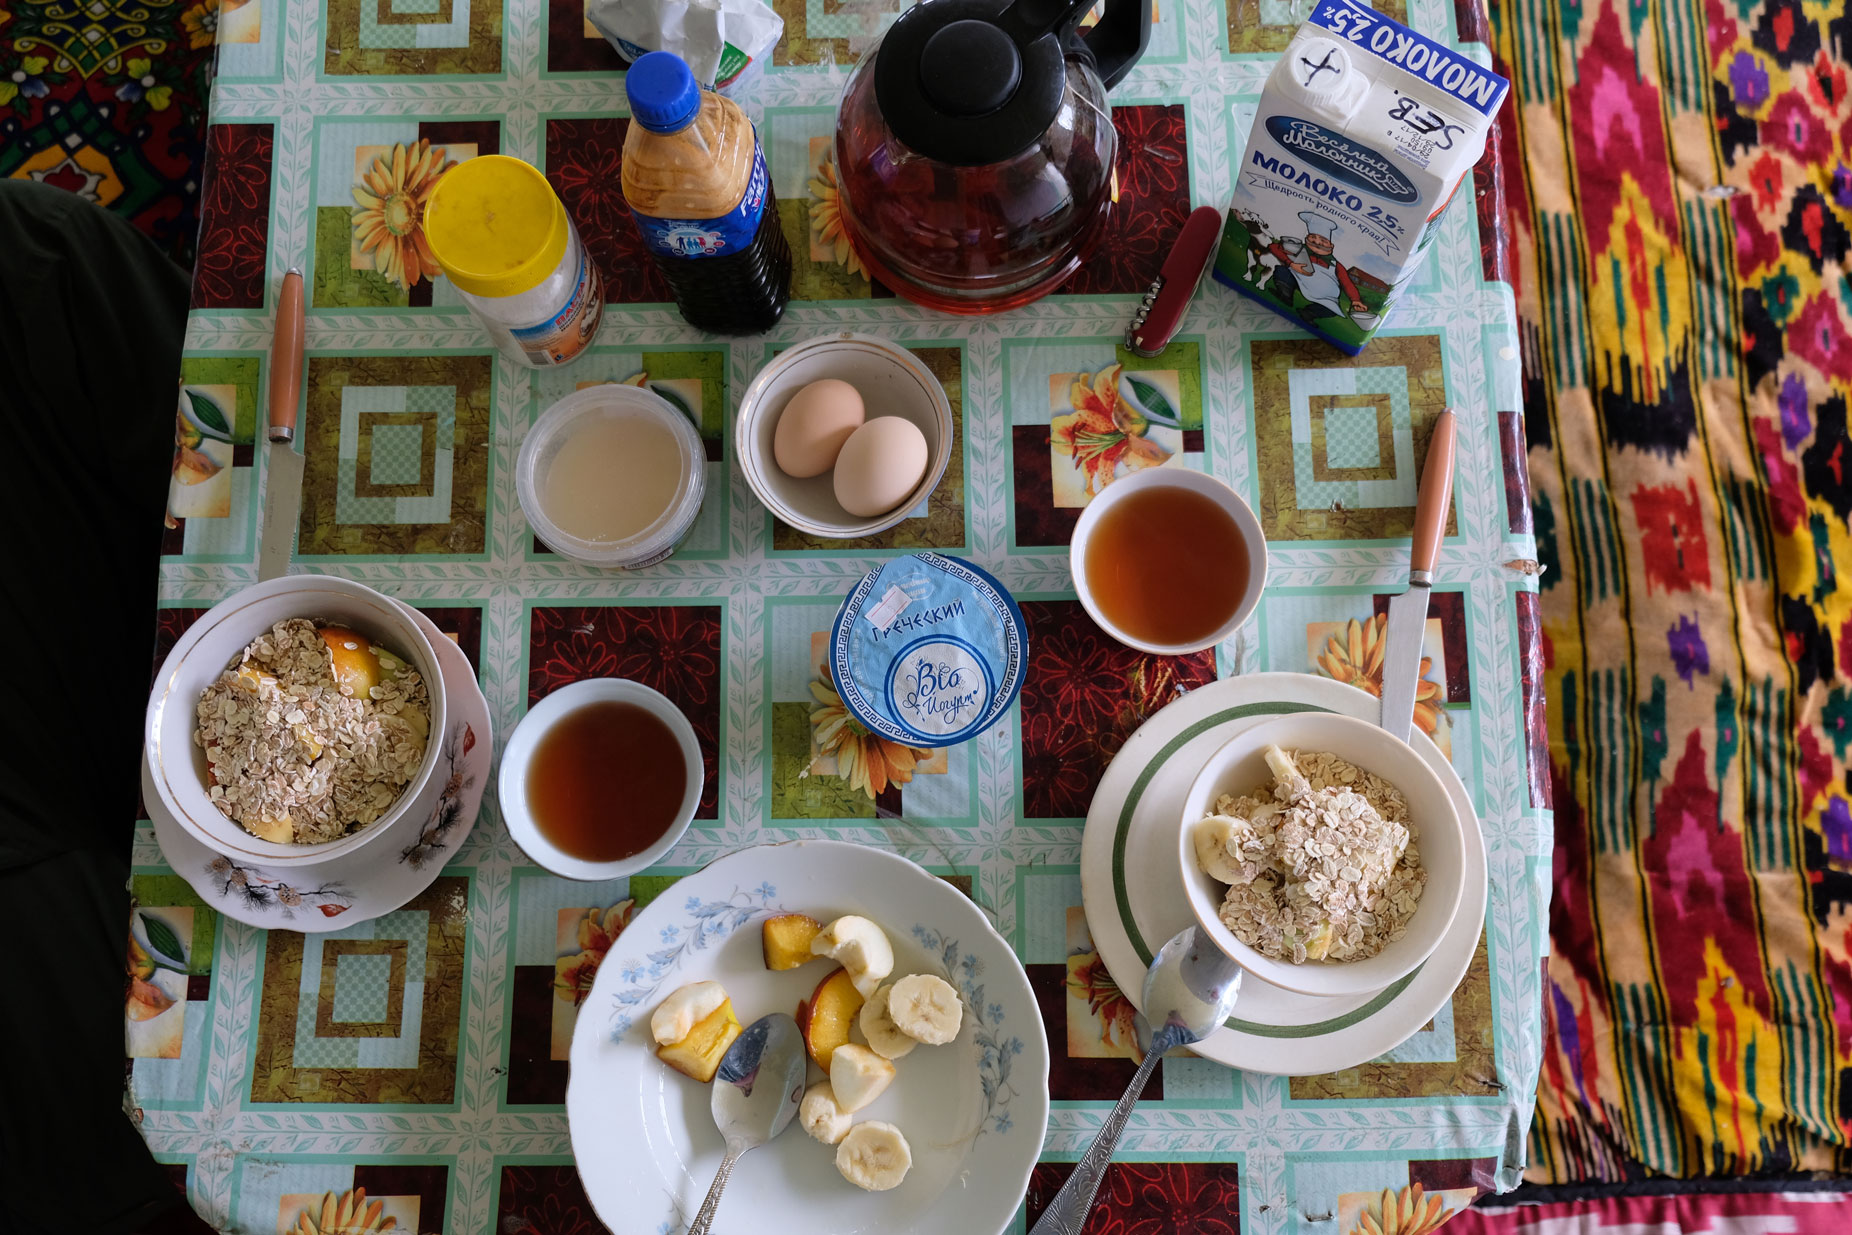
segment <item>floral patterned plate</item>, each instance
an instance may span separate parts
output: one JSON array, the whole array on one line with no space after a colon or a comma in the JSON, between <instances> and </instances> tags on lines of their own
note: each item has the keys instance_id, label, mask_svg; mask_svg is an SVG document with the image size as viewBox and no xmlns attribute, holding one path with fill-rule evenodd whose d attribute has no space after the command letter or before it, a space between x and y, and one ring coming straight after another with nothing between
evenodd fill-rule
<instances>
[{"instance_id":1,"label":"floral patterned plate","mask_svg":"<svg viewBox=\"0 0 1852 1235\"><path fill-rule=\"evenodd\" d=\"M272 872L252 864L237 862L205 846L163 809L143 759L143 799L164 857L205 902L232 919L255 926L313 933L337 931L396 910L428 888L471 831L487 784L493 746L488 707L466 655L437 626L410 606L403 606L423 629L437 653L450 706L450 726L436 774L448 782L431 816L419 823L408 815L393 824L395 837L348 859Z\"/></svg>"},{"instance_id":2,"label":"floral patterned plate","mask_svg":"<svg viewBox=\"0 0 1852 1235\"><path fill-rule=\"evenodd\" d=\"M709 1089L657 1060L648 1019L661 1000L684 983L712 979L724 984L742 1023L774 1011L791 1012L834 967L822 960L779 974L762 966L760 921L775 912L804 912L824 921L853 911L884 926L895 949L896 973L937 973L961 989L965 1004L963 1028L953 1044L919 1048L897 1061L897 1080L855 1118L891 1121L908 1137L914 1165L902 1185L885 1193L867 1193L846 1182L834 1167L834 1152L793 1124L778 1140L741 1158L718 1210L716 1235L843 1235L878 1231L885 1235L990 1235L1011 1226L1043 1143L1048 1108L1048 1047L1033 993L1017 957L971 901L951 885L897 855L854 844L807 840L744 849L684 878L643 909L612 945L574 1029L567 1107L572 1147L587 1192L601 1219L614 1231L669 1235L682 1232L699 1207L722 1158L723 1144L711 1117Z\"/></svg>"},{"instance_id":3,"label":"floral patterned plate","mask_svg":"<svg viewBox=\"0 0 1852 1235\"><path fill-rule=\"evenodd\" d=\"M1141 1000L1144 973L1157 946L1195 921L1180 884L1176 835L1187 790L1211 753L1244 729L1279 714L1322 710L1377 721L1379 700L1353 687L1311 674L1261 673L1226 679L1192 691L1157 714L1128 739L1100 782L1087 818L1081 853L1082 892L1090 934L1111 976L1136 1006ZM1248 976L1233 1018L1193 1049L1198 1055L1244 1070L1285 1075L1316 1075L1353 1067L1402 1045L1445 1009L1468 968L1484 926L1487 885L1483 836L1466 789L1439 747L1417 730L1410 743L1437 774L1464 823L1466 878L1456 916L1435 951L1418 969L1383 990L1356 996L1322 997L1291 993Z\"/></svg>"}]
</instances>

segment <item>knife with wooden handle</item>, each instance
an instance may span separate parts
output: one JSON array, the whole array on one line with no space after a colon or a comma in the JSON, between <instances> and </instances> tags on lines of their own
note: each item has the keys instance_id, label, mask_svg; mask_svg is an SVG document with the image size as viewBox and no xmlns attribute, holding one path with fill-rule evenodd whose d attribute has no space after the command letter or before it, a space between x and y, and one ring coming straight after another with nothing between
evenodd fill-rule
<instances>
[{"instance_id":1,"label":"knife with wooden handle","mask_svg":"<svg viewBox=\"0 0 1852 1235\"><path fill-rule=\"evenodd\" d=\"M287 573L298 518L304 467L303 457L294 448L304 365L305 327L303 277L299 268L292 268L285 274L278 296L268 392L268 415L265 492L258 566L260 582Z\"/></svg>"},{"instance_id":2,"label":"knife with wooden handle","mask_svg":"<svg viewBox=\"0 0 1852 1235\"><path fill-rule=\"evenodd\" d=\"M1410 737L1420 671L1420 663L1434 569L1449 510L1454 467L1457 417L1451 409L1446 409L1436 419L1418 489L1408 589L1389 602L1384 639L1381 727L1404 742Z\"/></svg>"}]
</instances>

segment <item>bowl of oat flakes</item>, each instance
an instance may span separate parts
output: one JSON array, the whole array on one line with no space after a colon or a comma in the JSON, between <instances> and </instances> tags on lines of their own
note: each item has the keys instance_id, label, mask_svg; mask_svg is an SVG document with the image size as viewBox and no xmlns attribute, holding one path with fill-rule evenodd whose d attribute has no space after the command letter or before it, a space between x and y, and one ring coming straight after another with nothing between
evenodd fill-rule
<instances>
[{"instance_id":1,"label":"bowl of oat flakes","mask_svg":"<svg viewBox=\"0 0 1852 1235\"><path fill-rule=\"evenodd\" d=\"M248 587L206 612L183 634L157 674L146 717L145 750L160 805L201 842L224 856L269 868L320 865L380 839L406 819L413 832L431 815L443 790L438 768L447 718L442 677L433 646L399 604L365 585L332 576L288 576Z\"/></svg>"},{"instance_id":2,"label":"bowl of oat flakes","mask_svg":"<svg viewBox=\"0 0 1852 1235\"><path fill-rule=\"evenodd\" d=\"M1243 731L1211 755L1186 796L1180 824L1179 853L1184 891L1204 932L1255 977L1288 990L1322 996L1356 995L1386 988L1417 969L1437 947L1457 912L1464 880L1463 822L1440 780L1417 752L1373 723L1329 713L1308 712L1279 717Z\"/></svg>"}]
</instances>

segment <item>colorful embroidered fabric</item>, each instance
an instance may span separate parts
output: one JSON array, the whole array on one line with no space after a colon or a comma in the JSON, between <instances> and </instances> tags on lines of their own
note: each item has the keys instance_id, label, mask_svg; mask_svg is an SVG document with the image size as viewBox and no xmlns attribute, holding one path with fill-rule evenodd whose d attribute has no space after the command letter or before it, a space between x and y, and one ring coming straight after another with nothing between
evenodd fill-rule
<instances>
[{"instance_id":1,"label":"colorful embroidered fabric","mask_svg":"<svg viewBox=\"0 0 1852 1235\"><path fill-rule=\"evenodd\" d=\"M41 181L75 192L122 215L185 267L191 268L195 251L206 104L222 0L12 0L0 4L0 176ZM224 6L233 12L246 0Z\"/></svg>"},{"instance_id":2,"label":"colorful embroidered fabric","mask_svg":"<svg viewBox=\"0 0 1852 1235\"><path fill-rule=\"evenodd\" d=\"M1544 631L1557 849L1544 1015L1546 1045L1529 1178L1547 1181L1852 1169L1852 828L1846 758L1852 735L1852 596L1836 575L1852 565L1852 450L1845 421L1852 362L1846 258L1852 181L1845 8L1779 0L1562 3L1504 0L1493 6L1498 58L1515 83L1504 170L1521 318Z\"/></svg>"},{"instance_id":3,"label":"colorful embroidered fabric","mask_svg":"<svg viewBox=\"0 0 1852 1235\"><path fill-rule=\"evenodd\" d=\"M1720 1191L1644 1196L1621 1196L1585 1201L1468 1210L1450 1222L1447 1235L1628 1235L1649 1229L1663 1235L1720 1235L1734 1231L1780 1231L1798 1235L1838 1235L1845 1230L1846 1213L1852 1208L1852 1193L1839 1190L1799 1190L1791 1192Z\"/></svg>"}]
</instances>

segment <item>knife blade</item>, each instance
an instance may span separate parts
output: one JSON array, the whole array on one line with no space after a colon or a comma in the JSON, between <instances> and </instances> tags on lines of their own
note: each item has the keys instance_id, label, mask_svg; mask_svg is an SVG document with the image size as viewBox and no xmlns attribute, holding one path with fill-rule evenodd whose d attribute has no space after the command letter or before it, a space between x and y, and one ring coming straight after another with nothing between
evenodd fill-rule
<instances>
[{"instance_id":1,"label":"knife blade","mask_svg":"<svg viewBox=\"0 0 1852 1235\"><path fill-rule=\"evenodd\" d=\"M265 492L257 575L261 582L287 573L297 525L304 468L303 456L294 448L304 362L304 283L300 269L292 267L285 275L279 293L272 350L269 389Z\"/></svg>"},{"instance_id":2,"label":"knife blade","mask_svg":"<svg viewBox=\"0 0 1852 1235\"><path fill-rule=\"evenodd\" d=\"M1419 484L1411 550L1409 588L1390 601L1385 627L1380 726L1403 742L1410 738L1434 567L1450 503L1458 419L1450 408L1437 417Z\"/></svg>"}]
</instances>

